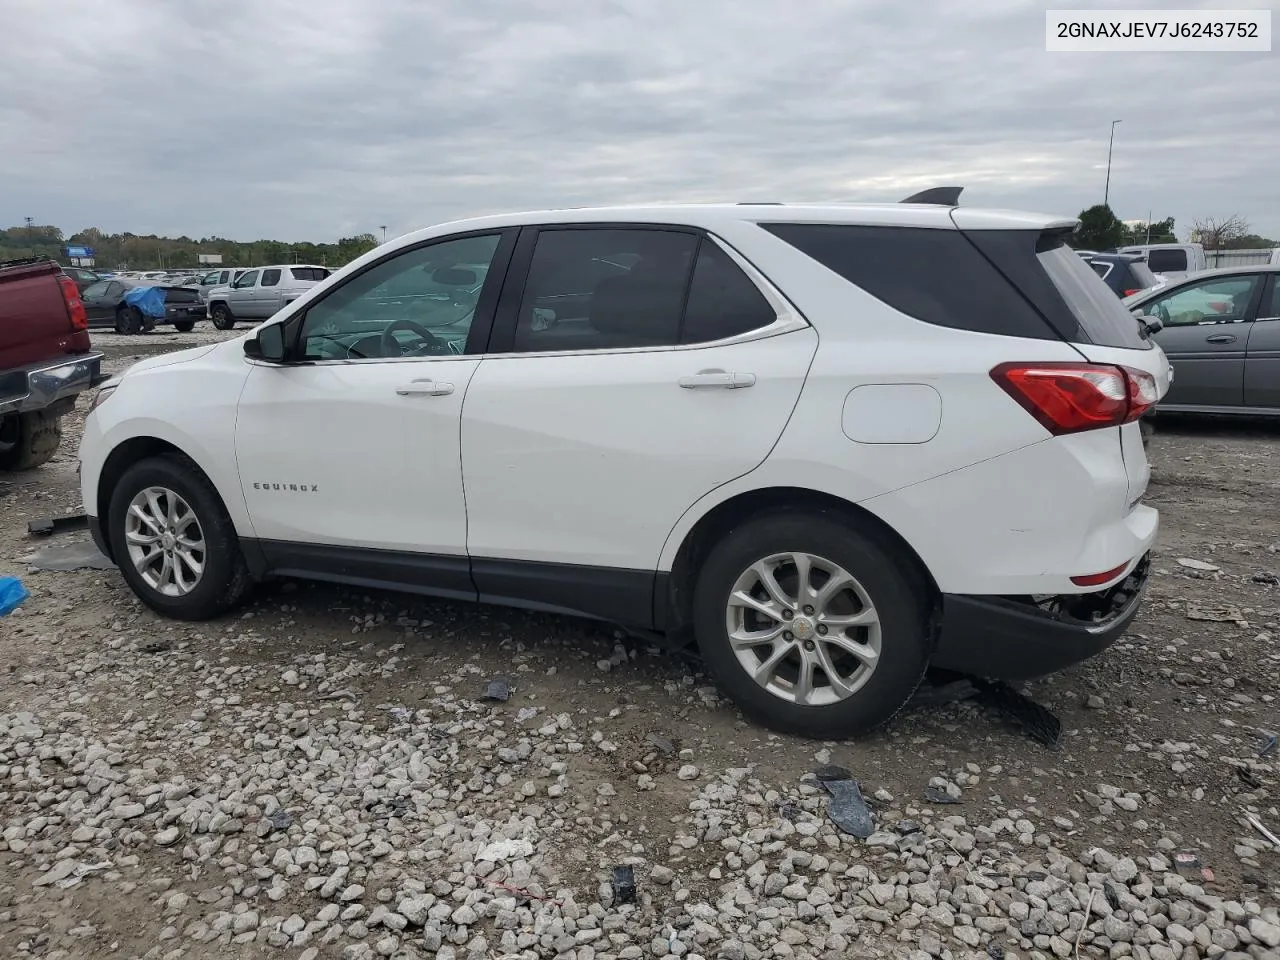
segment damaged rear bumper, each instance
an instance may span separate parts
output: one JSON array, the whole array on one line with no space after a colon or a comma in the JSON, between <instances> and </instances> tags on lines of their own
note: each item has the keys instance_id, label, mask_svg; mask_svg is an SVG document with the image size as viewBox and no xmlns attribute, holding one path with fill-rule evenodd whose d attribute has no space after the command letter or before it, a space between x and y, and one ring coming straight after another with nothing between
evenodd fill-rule
<instances>
[{"instance_id":1,"label":"damaged rear bumper","mask_svg":"<svg viewBox=\"0 0 1280 960\"><path fill-rule=\"evenodd\" d=\"M933 666L993 679L1024 680L1049 674L1097 655L1121 637L1136 615L1149 580L1150 554L1144 555L1124 580L1103 592L1045 598L943 595L940 638L932 660Z\"/></svg>"}]
</instances>

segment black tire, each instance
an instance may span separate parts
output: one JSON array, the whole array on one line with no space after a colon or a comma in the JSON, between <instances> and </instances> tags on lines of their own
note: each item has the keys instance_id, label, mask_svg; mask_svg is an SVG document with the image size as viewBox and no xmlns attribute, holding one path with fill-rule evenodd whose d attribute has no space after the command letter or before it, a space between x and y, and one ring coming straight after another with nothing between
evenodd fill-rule
<instances>
[{"instance_id":1,"label":"black tire","mask_svg":"<svg viewBox=\"0 0 1280 960\"><path fill-rule=\"evenodd\" d=\"M215 303L210 310L210 317L213 324L218 330L232 330L235 326L236 320L229 308L225 303Z\"/></svg>"},{"instance_id":2,"label":"black tire","mask_svg":"<svg viewBox=\"0 0 1280 960\"><path fill-rule=\"evenodd\" d=\"M61 420L60 416L50 416L40 411L21 414L0 415L0 470L17 471L35 468L49 461L59 448L62 436Z\"/></svg>"},{"instance_id":3,"label":"black tire","mask_svg":"<svg viewBox=\"0 0 1280 960\"><path fill-rule=\"evenodd\" d=\"M116 311L115 331L120 334L127 335L139 335L143 330L143 316L137 308L131 305L122 305Z\"/></svg>"},{"instance_id":4,"label":"black tire","mask_svg":"<svg viewBox=\"0 0 1280 960\"><path fill-rule=\"evenodd\" d=\"M723 690L748 717L776 731L827 740L857 737L885 724L905 706L919 685L931 653L932 598L913 567L890 545L859 529L853 521L835 512L808 510L777 510L735 528L712 548L697 576L693 602L694 628L703 659ZM730 644L726 618L726 603L739 576L755 563L771 555L795 552L812 554L840 566L860 583L878 613L882 646L875 669L855 693L826 706L809 706L781 698L757 683L738 660Z\"/></svg>"},{"instance_id":5,"label":"black tire","mask_svg":"<svg viewBox=\"0 0 1280 960\"><path fill-rule=\"evenodd\" d=\"M194 328L195 324L195 320L174 321L174 327L177 332L184 333L191 332Z\"/></svg>"},{"instance_id":6,"label":"black tire","mask_svg":"<svg viewBox=\"0 0 1280 960\"><path fill-rule=\"evenodd\" d=\"M110 496L106 526L115 561L126 581L144 603L158 612L177 619L197 621L212 618L234 609L249 595L252 583L233 524L213 484L190 460L178 453L143 459L129 468L118 481ZM203 572L195 587L183 596L173 597L162 594L146 582L131 560L125 538L125 516L134 497L144 489L160 485L177 493L192 508L202 532L204 545Z\"/></svg>"}]
</instances>

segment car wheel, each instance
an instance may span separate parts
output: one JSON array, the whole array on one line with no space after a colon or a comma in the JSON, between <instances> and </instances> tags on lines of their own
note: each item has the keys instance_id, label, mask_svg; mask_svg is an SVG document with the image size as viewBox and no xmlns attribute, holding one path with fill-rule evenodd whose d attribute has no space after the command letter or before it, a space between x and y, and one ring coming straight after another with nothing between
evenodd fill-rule
<instances>
[{"instance_id":1,"label":"car wheel","mask_svg":"<svg viewBox=\"0 0 1280 960\"><path fill-rule=\"evenodd\" d=\"M126 581L144 603L167 616L188 620L204 620L235 608L249 593L251 582L236 532L216 489L191 461L180 455L167 455L141 460L126 471L111 493L106 523L114 558Z\"/></svg>"},{"instance_id":2,"label":"car wheel","mask_svg":"<svg viewBox=\"0 0 1280 960\"><path fill-rule=\"evenodd\" d=\"M9 471L27 470L48 462L58 450L62 436L61 417L51 416L41 410L22 414L0 415L0 470Z\"/></svg>"},{"instance_id":3,"label":"car wheel","mask_svg":"<svg viewBox=\"0 0 1280 960\"><path fill-rule=\"evenodd\" d=\"M194 329L195 321L191 320L184 321L175 321L174 324L175 330L181 333L185 333L190 332Z\"/></svg>"},{"instance_id":4,"label":"car wheel","mask_svg":"<svg viewBox=\"0 0 1280 960\"><path fill-rule=\"evenodd\" d=\"M738 527L713 547L699 572L693 598L695 635L704 660L723 689L750 718L778 731L826 740L862 735L889 721L908 701L920 682L929 658L932 604L922 584L896 552L835 513L779 511Z\"/></svg>"},{"instance_id":5,"label":"car wheel","mask_svg":"<svg viewBox=\"0 0 1280 960\"><path fill-rule=\"evenodd\" d=\"M210 314L213 325L220 330L229 330L234 328L236 322L229 309L225 304L219 303L211 309Z\"/></svg>"},{"instance_id":6,"label":"car wheel","mask_svg":"<svg viewBox=\"0 0 1280 960\"><path fill-rule=\"evenodd\" d=\"M122 305L116 313L115 331L120 334L131 335L141 334L143 327L143 320L141 312L135 307L130 305Z\"/></svg>"}]
</instances>

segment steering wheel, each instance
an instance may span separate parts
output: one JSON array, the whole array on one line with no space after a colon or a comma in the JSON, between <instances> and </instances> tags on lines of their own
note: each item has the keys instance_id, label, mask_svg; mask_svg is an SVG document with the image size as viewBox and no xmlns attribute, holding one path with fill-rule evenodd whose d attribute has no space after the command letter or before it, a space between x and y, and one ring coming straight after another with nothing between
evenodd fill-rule
<instances>
[{"instance_id":1,"label":"steering wheel","mask_svg":"<svg viewBox=\"0 0 1280 960\"><path fill-rule=\"evenodd\" d=\"M436 355L450 355L447 344L434 335L431 331L415 321L407 319L398 319L389 324L383 331L381 337L381 352L384 357ZM401 329L408 330L420 340L421 344L417 347L403 345L393 336L394 332Z\"/></svg>"}]
</instances>

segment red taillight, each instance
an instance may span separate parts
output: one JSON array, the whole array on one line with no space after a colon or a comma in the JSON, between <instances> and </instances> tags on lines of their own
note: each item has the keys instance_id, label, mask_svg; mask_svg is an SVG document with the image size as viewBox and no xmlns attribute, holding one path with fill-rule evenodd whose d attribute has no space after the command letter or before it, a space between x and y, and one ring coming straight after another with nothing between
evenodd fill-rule
<instances>
[{"instance_id":1,"label":"red taillight","mask_svg":"<svg viewBox=\"0 0 1280 960\"><path fill-rule=\"evenodd\" d=\"M1110 570L1099 573L1069 577L1074 585L1085 587L1102 585L1118 577L1128 566L1128 561Z\"/></svg>"},{"instance_id":2,"label":"red taillight","mask_svg":"<svg viewBox=\"0 0 1280 960\"><path fill-rule=\"evenodd\" d=\"M1133 288L1124 290L1123 295L1125 297L1131 296L1142 291L1145 288Z\"/></svg>"},{"instance_id":3,"label":"red taillight","mask_svg":"<svg viewBox=\"0 0 1280 960\"><path fill-rule=\"evenodd\" d=\"M1154 377L1143 371L1119 366L1070 362L1024 363L1001 364L991 371L992 379L1055 436L1103 427L1116 426L1137 419L1157 401L1158 393Z\"/></svg>"},{"instance_id":4,"label":"red taillight","mask_svg":"<svg viewBox=\"0 0 1280 960\"><path fill-rule=\"evenodd\" d=\"M63 274L58 279L73 329L80 331L88 331L87 313L75 282Z\"/></svg>"}]
</instances>

